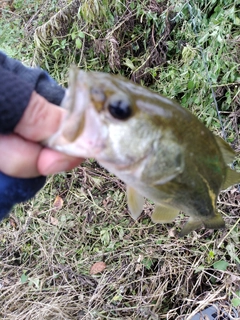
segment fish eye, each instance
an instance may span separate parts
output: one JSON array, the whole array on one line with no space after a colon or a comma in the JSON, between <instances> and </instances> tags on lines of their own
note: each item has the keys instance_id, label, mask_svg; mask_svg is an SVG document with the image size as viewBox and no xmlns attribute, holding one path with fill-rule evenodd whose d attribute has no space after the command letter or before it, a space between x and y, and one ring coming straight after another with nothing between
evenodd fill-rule
<instances>
[{"instance_id":1,"label":"fish eye","mask_svg":"<svg viewBox=\"0 0 240 320\"><path fill-rule=\"evenodd\" d=\"M128 119L131 115L132 112L130 102L126 99L119 97L115 99L111 99L108 104L108 109L111 115L115 118L120 120L124 120Z\"/></svg>"}]
</instances>

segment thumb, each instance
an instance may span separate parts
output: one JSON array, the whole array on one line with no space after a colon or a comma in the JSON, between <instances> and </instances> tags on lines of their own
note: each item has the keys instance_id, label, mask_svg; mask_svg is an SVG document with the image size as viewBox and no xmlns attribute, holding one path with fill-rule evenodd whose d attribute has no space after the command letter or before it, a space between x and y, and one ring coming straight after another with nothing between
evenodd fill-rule
<instances>
[{"instance_id":1,"label":"thumb","mask_svg":"<svg viewBox=\"0 0 240 320\"><path fill-rule=\"evenodd\" d=\"M28 105L25 110L23 115L16 127L15 126L14 132L26 139L35 142L39 142L48 138L54 133L56 132L58 128L65 113L65 110L49 102L44 98L40 95L33 91Z\"/></svg>"}]
</instances>

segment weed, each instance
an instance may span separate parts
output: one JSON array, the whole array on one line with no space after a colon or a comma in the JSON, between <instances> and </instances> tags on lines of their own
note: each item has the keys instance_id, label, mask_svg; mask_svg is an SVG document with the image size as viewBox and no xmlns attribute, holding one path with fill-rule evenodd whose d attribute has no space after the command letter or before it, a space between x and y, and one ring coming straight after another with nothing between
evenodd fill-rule
<instances>
[{"instance_id":1,"label":"weed","mask_svg":"<svg viewBox=\"0 0 240 320\"><path fill-rule=\"evenodd\" d=\"M218 207L227 222L226 230L216 232L201 230L183 239L176 238L174 230L180 228L186 219L181 214L172 225L153 225L150 219L153 207L152 202L146 202L142 216L136 223L129 216L126 204L125 187L119 180L98 166L96 162L90 159L70 173L63 173L49 177L45 186L33 200L15 207L9 218L1 223L0 238L1 269L0 288L0 317L7 319L123 319L191 319L195 313L212 303L217 303L231 313L231 306L240 311L240 303L239 190L236 188L220 193ZM74 63L86 70L99 70L118 73L179 101L183 106L189 109L217 134L222 130L214 103L214 93L228 140L239 151L239 85L240 81L239 74L239 5L236 1L224 0L198 1L166 0L136 1L120 0L71 1L15 0L0 3L0 49L30 65L39 65L48 70L59 83L65 85L70 64ZM91 265L100 261L107 264L102 274L90 275ZM56 196L60 204L56 204Z\"/></svg>"}]
</instances>

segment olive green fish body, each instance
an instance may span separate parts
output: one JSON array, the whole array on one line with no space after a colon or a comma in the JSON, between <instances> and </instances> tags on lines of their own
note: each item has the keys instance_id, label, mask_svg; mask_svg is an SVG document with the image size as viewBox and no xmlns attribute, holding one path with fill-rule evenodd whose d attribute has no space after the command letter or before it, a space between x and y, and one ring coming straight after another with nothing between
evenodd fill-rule
<instances>
[{"instance_id":1,"label":"olive green fish body","mask_svg":"<svg viewBox=\"0 0 240 320\"><path fill-rule=\"evenodd\" d=\"M74 156L95 158L101 165L124 181L127 185L128 204L132 216L136 219L141 214L144 197L154 201L156 206L151 219L156 222L168 222L173 220L181 210L191 217L180 233L183 235L203 225L209 228L219 228L224 227L224 221L216 210L216 200L219 193L222 188L240 181L240 174L234 171L234 179L227 164L233 160L235 153L223 140L213 135L194 115L173 101L120 77L103 73L93 72L86 73L82 71L73 70L70 80L70 86L63 104L69 111L57 133L44 143L50 147Z\"/></svg>"}]
</instances>

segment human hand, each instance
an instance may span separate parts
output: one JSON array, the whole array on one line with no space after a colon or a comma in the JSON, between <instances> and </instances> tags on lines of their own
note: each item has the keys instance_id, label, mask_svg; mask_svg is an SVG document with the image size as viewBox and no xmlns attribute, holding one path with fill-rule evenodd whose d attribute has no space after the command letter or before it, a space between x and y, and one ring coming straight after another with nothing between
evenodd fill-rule
<instances>
[{"instance_id":1,"label":"human hand","mask_svg":"<svg viewBox=\"0 0 240 320\"><path fill-rule=\"evenodd\" d=\"M21 119L15 128L14 133L7 135L0 135L0 153L1 157L0 162L0 171L12 177L27 178L36 177L42 175L47 175L62 171L69 170L81 163L83 159L66 155L56 151L43 147L40 142L50 137L55 132L56 132L65 113L65 110L51 103L35 92L33 92L28 105Z\"/></svg>"}]
</instances>

